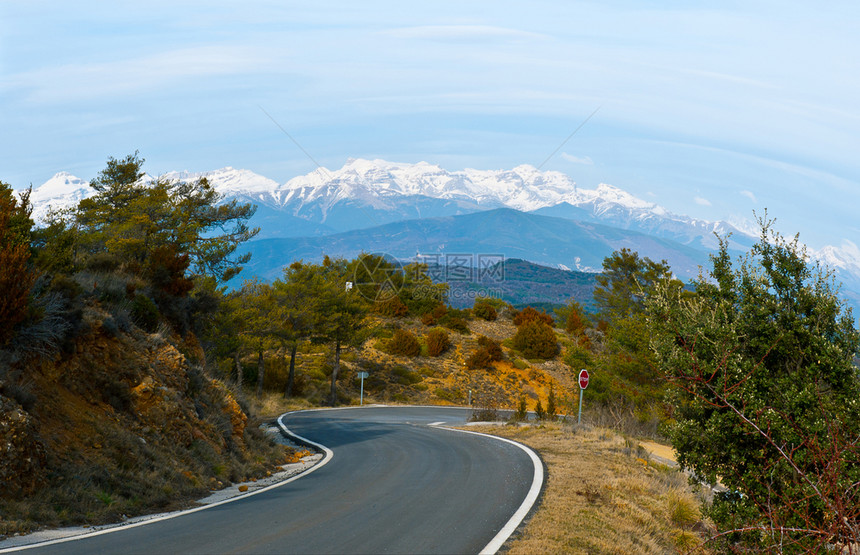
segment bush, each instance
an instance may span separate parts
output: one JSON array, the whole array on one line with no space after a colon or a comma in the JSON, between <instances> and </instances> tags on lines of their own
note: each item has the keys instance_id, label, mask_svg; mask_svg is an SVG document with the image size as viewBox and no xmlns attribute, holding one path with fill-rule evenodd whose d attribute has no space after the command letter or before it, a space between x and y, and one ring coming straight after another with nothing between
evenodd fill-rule
<instances>
[{"instance_id":1,"label":"bush","mask_svg":"<svg viewBox=\"0 0 860 555\"><path fill-rule=\"evenodd\" d=\"M557 416L557 409L555 396L554 389L551 385L550 388L547 405L546 412L546 417L548 420L555 421Z\"/></svg>"},{"instance_id":2,"label":"bush","mask_svg":"<svg viewBox=\"0 0 860 555\"><path fill-rule=\"evenodd\" d=\"M414 334L405 330L399 329L395 331L394 335L387 345L387 349L390 354L401 355L413 357L419 355L421 351L420 344Z\"/></svg>"},{"instance_id":3,"label":"bush","mask_svg":"<svg viewBox=\"0 0 860 555\"><path fill-rule=\"evenodd\" d=\"M535 412L537 420L546 420L547 414L539 398L535 407Z\"/></svg>"},{"instance_id":4,"label":"bush","mask_svg":"<svg viewBox=\"0 0 860 555\"><path fill-rule=\"evenodd\" d=\"M435 328L427 334L426 341L429 356L439 356L450 347L450 341L448 333L443 328Z\"/></svg>"},{"instance_id":5,"label":"bush","mask_svg":"<svg viewBox=\"0 0 860 555\"><path fill-rule=\"evenodd\" d=\"M530 321L520 326L513 339L514 347L523 354L527 358L536 358L547 359L555 357L558 352L558 343L553 329L545 323L538 321Z\"/></svg>"},{"instance_id":6,"label":"bush","mask_svg":"<svg viewBox=\"0 0 860 555\"><path fill-rule=\"evenodd\" d=\"M439 320L445 316L447 312L447 307L443 304L439 302L432 310L428 312L423 314L421 320L424 325L432 326L437 324Z\"/></svg>"},{"instance_id":7,"label":"bush","mask_svg":"<svg viewBox=\"0 0 860 555\"><path fill-rule=\"evenodd\" d=\"M468 369L483 368L490 368L493 362L502 360L503 356L501 346L493 340L482 335L478 340L478 349L467 359L466 364Z\"/></svg>"},{"instance_id":8,"label":"bush","mask_svg":"<svg viewBox=\"0 0 860 555\"><path fill-rule=\"evenodd\" d=\"M513 324L519 327L530 322L541 322L551 327L554 326L554 321L552 317L544 312L538 311L532 307L528 306L521 311L517 312L513 315Z\"/></svg>"},{"instance_id":9,"label":"bush","mask_svg":"<svg viewBox=\"0 0 860 555\"><path fill-rule=\"evenodd\" d=\"M528 416L526 400L524 396L521 396L519 399L516 411L512 414L511 420L515 422L522 422L527 420Z\"/></svg>"},{"instance_id":10,"label":"bush","mask_svg":"<svg viewBox=\"0 0 860 555\"><path fill-rule=\"evenodd\" d=\"M401 385L413 385L423 381L420 375L403 366L395 366L391 372L394 377L394 381Z\"/></svg>"},{"instance_id":11,"label":"bush","mask_svg":"<svg viewBox=\"0 0 860 555\"><path fill-rule=\"evenodd\" d=\"M477 317L487 321L495 321L497 318L497 312L494 307L485 301L476 301L472 311L475 317Z\"/></svg>"},{"instance_id":12,"label":"bush","mask_svg":"<svg viewBox=\"0 0 860 555\"><path fill-rule=\"evenodd\" d=\"M139 294L133 299L131 310L131 315L136 324L149 333L153 333L157 330L160 318L160 314L156 305L150 298L143 294Z\"/></svg>"},{"instance_id":13,"label":"bush","mask_svg":"<svg viewBox=\"0 0 860 555\"><path fill-rule=\"evenodd\" d=\"M377 313L384 316L400 318L408 315L409 311L408 307L403 303L399 297L395 296L383 301L378 301L373 304L373 310Z\"/></svg>"}]
</instances>

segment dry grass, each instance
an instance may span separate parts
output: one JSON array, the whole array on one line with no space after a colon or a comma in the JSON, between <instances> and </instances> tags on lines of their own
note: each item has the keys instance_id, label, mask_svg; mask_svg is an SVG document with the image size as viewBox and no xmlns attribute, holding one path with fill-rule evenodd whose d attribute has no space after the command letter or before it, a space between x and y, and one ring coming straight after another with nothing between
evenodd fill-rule
<instances>
[{"instance_id":1,"label":"dry grass","mask_svg":"<svg viewBox=\"0 0 860 555\"><path fill-rule=\"evenodd\" d=\"M703 539L692 530L699 521L699 502L683 474L661 464L649 461L647 453L637 444L605 429L578 428L560 424L538 426L487 428L484 432L514 439L538 451L549 470L540 506L523 530L508 546L508 552L514 554L554 553L623 554L643 554L686 553L701 544Z\"/></svg>"}]
</instances>

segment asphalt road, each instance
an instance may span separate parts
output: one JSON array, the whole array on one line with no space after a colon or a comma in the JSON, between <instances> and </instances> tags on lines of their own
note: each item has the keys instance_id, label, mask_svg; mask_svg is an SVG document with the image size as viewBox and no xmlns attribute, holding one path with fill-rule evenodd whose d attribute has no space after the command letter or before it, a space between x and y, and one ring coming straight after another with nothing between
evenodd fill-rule
<instances>
[{"instance_id":1,"label":"asphalt road","mask_svg":"<svg viewBox=\"0 0 860 555\"><path fill-rule=\"evenodd\" d=\"M52 553L475 553L500 546L499 531L516 524L509 522L516 511L521 517L529 508L522 505L527 496L534 498L535 464L527 452L510 442L439 428L437 424L463 424L470 413L467 409L435 407L367 407L337 410L309 411L287 414L281 420L293 433L329 448L334 456L320 467L300 479L257 495L136 528L35 548L29 552Z\"/></svg>"}]
</instances>

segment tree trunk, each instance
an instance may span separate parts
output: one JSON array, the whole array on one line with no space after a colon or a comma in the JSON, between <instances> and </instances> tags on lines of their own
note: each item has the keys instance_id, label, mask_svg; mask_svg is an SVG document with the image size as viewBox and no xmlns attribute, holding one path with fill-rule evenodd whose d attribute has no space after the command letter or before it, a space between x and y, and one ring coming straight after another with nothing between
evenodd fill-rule
<instances>
[{"instance_id":1,"label":"tree trunk","mask_svg":"<svg viewBox=\"0 0 860 555\"><path fill-rule=\"evenodd\" d=\"M337 402L336 382L340 367L340 356L341 344L339 339L335 341L335 352L331 380L331 406L336 406Z\"/></svg>"},{"instance_id":2,"label":"tree trunk","mask_svg":"<svg viewBox=\"0 0 860 555\"><path fill-rule=\"evenodd\" d=\"M264 378L265 374L264 360L263 355L263 351L259 350L258 365L257 388L256 395L258 399L262 396Z\"/></svg>"},{"instance_id":3,"label":"tree trunk","mask_svg":"<svg viewBox=\"0 0 860 555\"><path fill-rule=\"evenodd\" d=\"M297 350L297 341L292 344L291 350L290 361L289 368L288 379L285 391L285 398L291 397L293 393L294 380L295 372L295 362Z\"/></svg>"},{"instance_id":4,"label":"tree trunk","mask_svg":"<svg viewBox=\"0 0 860 555\"><path fill-rule=\"evenodd\" d=\"M236 383L239 389L241 390L243 383L243 371L242 366L240 360L240 355L238 349L234 353L234 363L236 374Z\"/></svg>"}]
</instances>

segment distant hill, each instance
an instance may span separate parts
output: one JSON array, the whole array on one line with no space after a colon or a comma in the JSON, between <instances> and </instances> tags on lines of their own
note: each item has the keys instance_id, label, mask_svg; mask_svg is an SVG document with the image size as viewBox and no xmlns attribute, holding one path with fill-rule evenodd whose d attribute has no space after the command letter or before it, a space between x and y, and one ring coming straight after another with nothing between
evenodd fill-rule
<instances>
[{"instance_id":1,"label":"distant hill","mask_svg":"<svg viewBox=\"0 0 860 555\"><path fill-rule=\"evenodd\" d=\"M569 299L574 299L588 309L592 309L593 299L593 290L596 284L596 274L541 266L521 259L506 259L503 264L503 270L494 269L489 278L469 281L449 281L449 304L458 308L471 307L477 296L488 296L501 299L517 307L528 305L548 309L569 303Z\"/></svg>"},{"instance_id":2,"label":"distant hill","mask_svg":"<svg viewBox=\"0 0 860 555\"><path fill-rule=\"evenodd\" d=\"M352 258L363 252L372 253L383 252L403 261L412 261L419 255L432 258L442 264L456 256L465 257L478 267L481 257L501 256L507 259L525 260L540 266L589 272L600 271L604 258L620 248L627 247L655 260L666 259L678 276L685 280L697 275L699 266L707 263L707 253L670 240L593 223L578 222L504 208L457 216L404 221L327 236L295 238L276 238L251 241L241 247L244 252L252 252L252 259L242 277L259 276L266 279L279 278L283 267L296 260L319 261L325 256Z\"/></svg>"}]
</instances>

